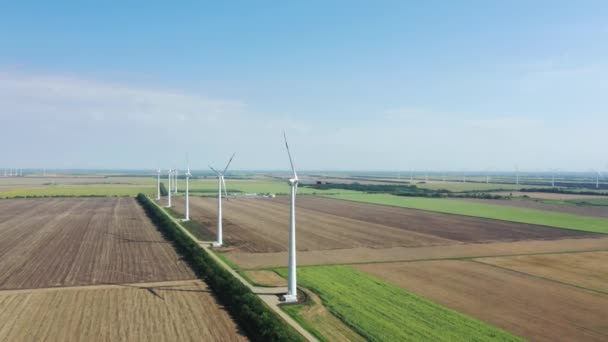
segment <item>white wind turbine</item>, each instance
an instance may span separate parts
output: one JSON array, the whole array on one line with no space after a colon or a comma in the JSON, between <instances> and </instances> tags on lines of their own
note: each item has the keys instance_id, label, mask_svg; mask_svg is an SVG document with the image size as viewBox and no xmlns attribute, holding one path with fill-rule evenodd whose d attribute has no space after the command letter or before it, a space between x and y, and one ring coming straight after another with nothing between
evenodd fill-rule
<instances>
[{"instance_id":1,"label":"white wind turbine","mask_svg":"<svg viewBox=\"0 0 608 342\"><path fill-rule=\"evenodd\" d=\"M174 175L174 193L176 193L177 195L178 189L177 191L178 185L178 170L177 168L173 171L175 172Z\"/></svg>"},{"instance_id":2,"label":"white wind turbine","mask_svg":"<svg viewBox=\"0 0 608 342\"><path fill-rule=\"evenodd\" d=\"M290 163L293 173L293 178L288 179L291 187L291 198L290 221L289 259L288 291L284 298L284 302L295 302L298 300L297 295L296 266L296 240L295 233L296 224L295 215L295 202L298 183L298 178L290 152L285 133L284 131L284 137L286 149L289 157Z\"/></svg>"},{"instance_id":3,"label":"white wind turbine","mask_svg":"<svg viewBox=\"0 0 608 342\"><path fill-rule=\"evenodd\" d=\"M171 185L172 181L172 174L173 170L169 168L168 173L168 203L167 208L171 208L172 205L171 200L171 195L172 189Z\"/></svg>"},{"instance_id":4,"label":"white wind turbine","mask_svg":"<svg viewBox=\"0 0 608 342\"><path fill-rule=\"evenodd\" d=\"M189 211L189 180L191 176L189 165L187 167L187 171L185 175L186 177L185 197L185 217L182 221L188 221L190 220Z\"/></svg>"},{"instance_id":5,"label":"white wind turbine","mask_svg":"<svg viewBox=\"0 0 608 342\"><path fill-rule=\"evenodd\" d=\"M209 166L212 171L215 172L218 178L218 230L217 241L213 243L213 247L221 247L223 244L222 218L222 185L224 188L225 195L227 198L227 193L224 176L229 166L235 155L235 153L233 153L226 166L224 170L220 172L213 168L214 167Z\"/></svg>"},{"instance_id":6,"label":"white wind turbine","mask_svg":"<svg viewBox=\"0 0 608 342\"><path fill-rule=\"evenodd\" d=\"M596 174L596 189L599 189L599 177L601 176L601 172L598 170L594 170Z\"/></svg>"},{"instance_id":7,"label":"white wind turbine","mask_svg":"<svg viewBox=\"0 0 608 342\"><path fill-rule=\"evenodd\" d=\"M160 200L161 196L160 191L160 180L161 170L159 169L157 169L157 195L156 199L157 201Z\"/></svg>"}]
</instances>

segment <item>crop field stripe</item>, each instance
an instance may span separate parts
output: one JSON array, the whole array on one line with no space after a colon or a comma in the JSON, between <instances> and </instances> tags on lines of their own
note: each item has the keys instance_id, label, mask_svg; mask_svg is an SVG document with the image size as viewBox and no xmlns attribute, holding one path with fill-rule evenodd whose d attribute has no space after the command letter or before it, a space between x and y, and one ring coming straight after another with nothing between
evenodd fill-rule
<instances>
[{"instance_id":1,"label":"crop field stripe","mask_svg":"<svg viewBox=\"0 0 608 342\"><path fill-rule=\"evenodd\" d=\"M468 256L458 257L429 258L394 260L346 262L337 263L307 264L302 267L342 266L350 266L374 264L409 263L431 261L472 261L476 259L489 258L506 258L524 256L538 256L547 255L570 254L574 254L590 252L608 252L606 249L590 250L580 250L556 252L523 253L517 254ZM232 266L230 266L238 272L259 271L272 271L276 272L277 268L276 266L269 266L246 268L239 267L231 261L223 254L217 253L223 260L227 260Z\"/></svg>"},{"instance_id":2,"label":"crop field stripe","mask_svg":"<svg viewBox=\"0 0 608 342\"><path fill-rule=\"evenodd\" d=\"M474 341L516 341L520 339L502 330L439 305L365 273L356 270L349 266L318 266L299 268L300 284L318 294L327 308L364 337L371 341L417 341L422 340L445 341L465 340ZM287 274L287 269L276 269L284 278Z\"/></svg>"},{"instance_id":3,"label":"crop field stripe","mask_svg":"<svg viewBox=\"0 0 608 342\"><path fill-rule=\"evenodd\" d=\"M438 212L457 215L478 217L499 220L539 225L551 227L608 234L608 220L599 218L581 216L552 212L476 203L447 199L438 199L403 197L385 194L344 193L336 195L322 195L335 199L369 203Z\"/></svg>"},{"instance_id":4,"label":"crop field stripe","mask_svg":"<svg viewBox=\"0 0 608 342\"><path fill-rule=\"evenodd\" d=\"M480 264L496 268L506 272L511 272L525 276L536 278L547 281L556 283L565 286L567 286L582 290L591 292L602 295L608 295L608 292L593 289L566 282L561 281L554 279L533 274L526 272L520 271L505 267L493 264L487 263L473 259L463 259L463 260Z\"/></svg>"}]
</instances>

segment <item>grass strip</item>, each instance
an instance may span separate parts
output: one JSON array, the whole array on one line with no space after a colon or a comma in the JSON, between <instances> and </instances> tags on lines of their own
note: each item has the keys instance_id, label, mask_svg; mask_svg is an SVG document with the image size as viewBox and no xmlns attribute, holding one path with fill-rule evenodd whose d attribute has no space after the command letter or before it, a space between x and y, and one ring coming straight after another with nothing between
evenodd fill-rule
<instances>
[{"instance_id":1,"label":"grass strip","mask_svg":"<svg viewBox=\"0 0 608 342\"><path fill-rule=\"evenodd\" d=\"M442 306L348 266L315 266L299 268L298 273L300 284L316 293L321 299L326 308L365 338L372 341L521 341L521 339L502 330ZM281 268L276 271L283 276L287 277L287 269Z\"/></svg>"}]
</instances>

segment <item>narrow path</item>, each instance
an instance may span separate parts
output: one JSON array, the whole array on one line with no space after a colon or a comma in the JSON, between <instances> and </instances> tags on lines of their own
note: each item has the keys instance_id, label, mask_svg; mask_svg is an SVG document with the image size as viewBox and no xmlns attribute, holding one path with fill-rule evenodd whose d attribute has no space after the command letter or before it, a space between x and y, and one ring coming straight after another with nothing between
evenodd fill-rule
<instances>
[{"instance_id":1,"label":"narrow path","mask_svg":"<svg viewBox=\"0 0 608 342\"><path fill-rule=\"evenodd\" d=\"M280 308L281 301L279 300L280 295L287 293L287 287L262 287L254 286L248 282L239 274L221 259L215 253L211 248L212 243L199 240L184 227L182 226L180 221L167 213L162 206L157 203L153 199L149 198L151 202L155 204L159 208L187 235L202 248L219 264L253 292L261 298L264 303L274 311L300 334L309 341L318 342L318 339L311 334L301 326Z\"/></svg>"}]
</instances>

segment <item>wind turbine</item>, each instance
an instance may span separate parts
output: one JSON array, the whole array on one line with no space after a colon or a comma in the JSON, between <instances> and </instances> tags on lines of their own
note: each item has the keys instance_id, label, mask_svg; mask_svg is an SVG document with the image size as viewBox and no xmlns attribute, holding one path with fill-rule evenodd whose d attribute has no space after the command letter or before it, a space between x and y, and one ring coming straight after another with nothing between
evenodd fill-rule
<instances>
[{"instance_id":1,"label":"wind turbine","mask_svg":"<svg viewBox=\"0 0 608 342\"><path fill-rule=\"evenodd\" d=\"M221 247L223 244L222 219L222 186L223 184L225 194L227 198L227 192L224 177L225 173L234 157L236 153L233 153L226 166L224 170L220 172L213 168L214 167L209 166L212 171L215 172L218 178L218 229L217 242L214 242L213 245L215 247Z\"/></svg>"},{"instance_id":2,"label":"wind turbine","mask_svg":"<svg viewBox=\"0 0 608 342\"><path fill-rule=\"evenodd\" d=\"M519 170L517 165L515 165L516 177L516 185L519 185Z\"/></svg>"},{"instance_id":3,"label":"wind turbine","mask_svg":"<svg viewBox=\"0 0 608 342\"><path fill-rule=\"evenodd\" d=\"M177 168L173 171L175 171L174 176L174 193L178 194L177 193L178 181L178 170Z\"/></svg>"},{"instance_id":4,"label":"wind turbine","mask_svg":"<svg viewBox=\"0 0 608 342\"><path fill-rule=\"evenodd\" d=\"M596 173L596 189L599 189L599 177L601 176L601 172L598 170L594 170Z\"/></svg>"},{"instance_id":5,"label":"wind turbine","mask_svg":"<svg viewBox=\"0 0 608 342\"><path fill-rule=\"evenodd\" d=\"M182 221L189 221L189 179L191 176L189 165L187 167L187 171L185 175L186 177L185 199L185 217Z\"/></svg>"},{"instance_id":6,"label":"wind turbine","mask_svg":"<svg viewBox=\"0 0 608 342\"><path fill-rule=\"evenodd\" d=\"M160 200L161 195L160 192L160 180L161 170L159 169L157 169L157 195L156 199L157 201Z\"/></svg>"},{"instance_id":7,"label":"wind turbine","mask_svg":"<svg viewBox=\"0 0 608 342\"><path fill-rule=\"evenodd\" d=\"M285 133L284 131L284 137L286 149L289 157L290 163L293 173L293 178L288 179L291 187L291 202L290 219L289 264L288 287L288 293L284 297L284 302L295 302L298 300L297 295L296 268L296 251L295 228L296 224L295 215L295 202L298 183L298 179L297 175L290 152Z\"/></svg>"},{"instance_id":8,"label":"wind turbine","mask_svg":"<svg viewBox=\"0 0 608 342\"><path fill-rule=\"evenodd\" d=\"M171 208L172 205L171 200L171 191L172 174L173 170L171 169L169 169L168 172L168 182L169 186L168 191L168 203L167 208Z\"/></svg>"}]
</instances>

